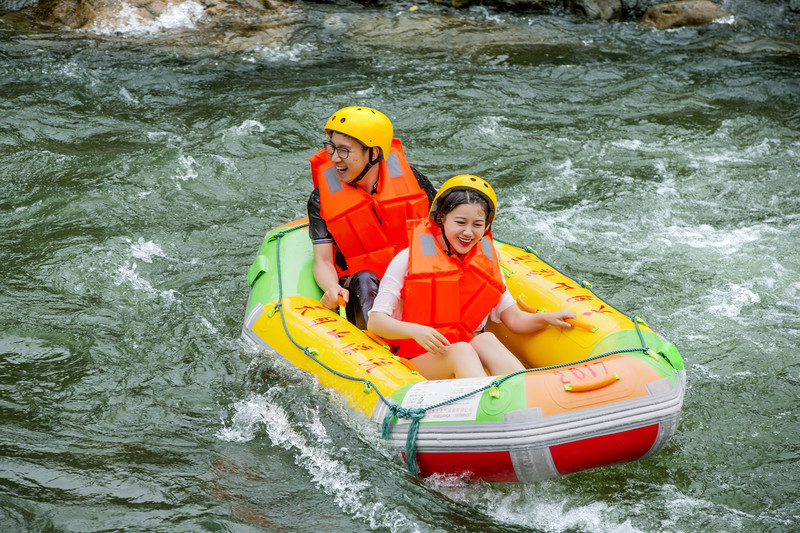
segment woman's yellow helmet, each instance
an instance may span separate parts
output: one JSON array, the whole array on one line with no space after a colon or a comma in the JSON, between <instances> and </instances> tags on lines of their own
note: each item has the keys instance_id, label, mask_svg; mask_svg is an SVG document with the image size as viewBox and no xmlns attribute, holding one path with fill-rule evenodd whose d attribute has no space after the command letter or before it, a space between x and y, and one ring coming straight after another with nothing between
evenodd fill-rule
<instances>
[{"instance_id":1,"label":"woman's yellow helmet","mask_svg":"<svg viewBox=\"0 0 800 533\"><path fill-rule=\"evenodd\" d=\"M458 175L447 180L440 188L431 204L431 208L428 216L436 223L435 216L441 208L441 202L446 195L455 190L467 190L476 192L485 197L489 204L490 211L487 215L486 226L488 228L494 220L497 207L497 200L496 195L492 187L486 181L479 177L472 175Z\"/></svg>"},{"instance_id":2,"label":"woman's yellow helmet","mask_svg":"<svg viewBox=\"0 0 800 533\"><path fill-rule=\"evenodd\" d=\"M393 136L393 127L391 121L382 112L366 107L354 106L341 109L333 114L328 120L324 128L328 133L337 132L347 135L356 139L367 147L380 147L384 159L388 156Z\"/></svg>"}]
</instances>

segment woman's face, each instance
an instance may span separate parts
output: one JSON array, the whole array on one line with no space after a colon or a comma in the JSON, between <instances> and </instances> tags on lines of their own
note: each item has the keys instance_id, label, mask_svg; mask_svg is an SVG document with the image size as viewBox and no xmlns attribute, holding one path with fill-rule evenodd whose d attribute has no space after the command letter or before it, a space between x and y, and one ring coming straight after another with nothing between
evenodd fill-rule
<instances>
[{"instance_id":1,"label":"woman's face","mask_svg":"<svg viewBox=\"0 0 800 533\"><path fill-rule=\"evenodd\" d=\"M337 149L329 157L337 173L339 180L344 183L349 183L355 179L361 172L369 161L369 151L363 145L353 138L335 131L331 136L330 140ZM340 157L338 149L345 149L350 151L346 158Z\"/></svg>"},{"instance_id":2,"label":"woman's face","mask_svg":"<svg viewBox=\"0 0 800 533\"><path fill-rule=\"evenodd\" d=\"M486 213L483 207L477 204L466 203L459 205L444 216L443 225L443 231L451 246L451 251L461 254L465 254L484 236L486 229Z\"/></svg>"}]
</instances>

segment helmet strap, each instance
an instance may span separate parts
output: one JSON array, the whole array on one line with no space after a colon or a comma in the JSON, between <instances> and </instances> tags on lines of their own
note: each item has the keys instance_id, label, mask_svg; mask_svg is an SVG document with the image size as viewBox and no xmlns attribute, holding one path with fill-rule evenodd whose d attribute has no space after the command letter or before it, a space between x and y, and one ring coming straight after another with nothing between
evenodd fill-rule
<instances>
[{"instance_id":1,"label":"helmet strap","mask_svg":"<svg viewBox=\"0 0 800 533\"><path fill-rule=\"evenodd\" d=\"M443 230L442 234L444 242L445 240L446 248L445 252L448 256L452 257L454 252L452 250L450 242Z\"/></svg>"},{"instance_id":2,"label":"helmet strap","mask_svg":"<svg viewBox=\"0 0 800 533\"><path fill-rule=\"evenodd\" d=\"M450 242L446 235L445 230L444 232L443 218L439 212L434 217L433 221L439 228L441 232L442 238L445 244L445 251L446 255L450 257L453 253Z\"/></svg>"},{"instance_id":3,"label":"helmet strap","mask_svg":"<svg viewBox=\"0 0 800 533\"><path fill-rule=\"evenodd\" d=\"M372 147L367 147L369 151L369 159L367 163L364 168L358 176L347 184L355 186L357 182L364 178L364 177L370 170L374 165L380 162L383 158L379 156L373 160L372 151Z\"/></svg>"}]
</instances>

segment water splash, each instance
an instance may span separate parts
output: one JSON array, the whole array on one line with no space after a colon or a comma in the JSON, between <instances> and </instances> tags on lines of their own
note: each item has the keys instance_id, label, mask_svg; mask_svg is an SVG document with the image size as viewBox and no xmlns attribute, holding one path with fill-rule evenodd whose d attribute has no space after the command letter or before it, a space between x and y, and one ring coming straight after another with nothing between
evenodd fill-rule
<instances>
[{"instance_id":1,"label":"water splash","mask_svg":"<svg viewBox=\"0 0 800 533\"><path fill-rule=\"evenodd\" d=\"M247 399L235 402L232 407L233 413L229 425L223 420L223 428L216 433L218 439L228 442L246 442L254 439L257 431L272 417L277 419L278 424L288 424L285 411L281 409L269 409L270 404L261 395L254 395Z\"/></svg>"},{"instance_id":2,"label":"water splash","mask_svg":"<svg viewBox=\"0 0 800 533\"><path fill-rule=\"evenodd\" d=\"M245 400L235 402L232 407L233 413L230 423L223 422L223 427L215 434L220 440L231 442L246 442L255 438L263 428L274 445L292 451L295 455L295 463L307 471L311 476L313 483L330 496L345 513L369 524L370 529L387 529L393 532L420 532L419 528L400 511L383 502L373 494L376 487L362 478L362 474L357 467L349 464L341 459L348 455L334 443L316 411L310 408L303 409L304 417L300 423L293 419L274 397L281 395L281 387L273 387L264 394L253 394Z\"/></svg>"}]
</instances>

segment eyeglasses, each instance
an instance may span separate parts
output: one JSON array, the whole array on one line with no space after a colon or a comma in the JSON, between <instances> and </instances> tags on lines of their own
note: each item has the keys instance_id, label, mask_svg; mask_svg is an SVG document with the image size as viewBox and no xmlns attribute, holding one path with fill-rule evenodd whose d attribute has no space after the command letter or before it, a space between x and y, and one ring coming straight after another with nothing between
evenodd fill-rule
<instances>
[{"instance_id":1,"label":"eyeglasses","mask_svg":"<svg viewBox=\"0 0 800 533\"><path fill-rule=\"evenodd\" d=\"M336 146L333 142L329 141L323 142L323 146L327 154L331 156L335 153L343 160L348 158L350 154L351 150L349 148L341 147ZM367 147L363 147L363 150L367 150Z\"/></svg>"}]
</instances>

